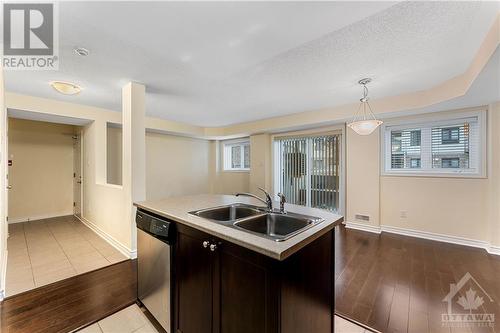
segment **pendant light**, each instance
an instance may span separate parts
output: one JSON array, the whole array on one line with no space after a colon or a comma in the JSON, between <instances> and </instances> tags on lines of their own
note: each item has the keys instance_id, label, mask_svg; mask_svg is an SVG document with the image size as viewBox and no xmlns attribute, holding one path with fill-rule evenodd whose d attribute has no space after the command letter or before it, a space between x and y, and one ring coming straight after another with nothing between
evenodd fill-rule
<instances>
[{"instance_id":1,"label":"pendant light","mask_svg":"<svg viewBox=\"0 0 500 333\"><path fill-rule=\"evenodd\" d=\"M357 133L357 134L362 135L368 135L372 133L375 129L384 122L377 120L369 104L368 99L368 89L366 85L371 82L371 78L365 78L358 81L359 84L363 86L363 96L360 100L360 104L357 111L352 120L352 121L346 125Z\"/></svg>"}]
</instances>

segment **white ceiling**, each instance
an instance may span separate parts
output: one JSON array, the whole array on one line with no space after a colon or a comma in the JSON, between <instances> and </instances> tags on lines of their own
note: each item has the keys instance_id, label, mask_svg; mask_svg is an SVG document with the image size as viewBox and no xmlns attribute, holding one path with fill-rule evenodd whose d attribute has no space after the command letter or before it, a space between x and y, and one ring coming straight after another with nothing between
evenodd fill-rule
<instances>
[{"instance_id":1,"label":"white ceiling","mask_svg":"<svg viewBox=\"0 0 500 333\"><path fill-rule=\"evenodd\" d=\"M141 82L147 86L147 115L205 126L219 126L339 105L356 101L361 92L356 80L366 76L374 77L370 92L372 99L428 88L462 73L468 66L498 12L500 2L190 2L60 2L60 71L11 71L6 73L6 86L9 91L97 106L119 111L121 107L121 87L129 80ZM47 83L52 80L67 80L82 85L84 89L79 96L64 96L56 93ZM72 53L75 46L90 48L90 56L83 58Z\"/></svg>"}]
</instances>

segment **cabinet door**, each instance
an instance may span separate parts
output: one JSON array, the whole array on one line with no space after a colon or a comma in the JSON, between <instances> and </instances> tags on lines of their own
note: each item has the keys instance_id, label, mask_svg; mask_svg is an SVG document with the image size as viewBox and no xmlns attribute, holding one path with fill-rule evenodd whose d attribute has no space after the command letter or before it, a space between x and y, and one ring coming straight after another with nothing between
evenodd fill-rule
<instances>
[{"instance_id":1,"label":"cabinet door","mask_svg":"<svg viewBox=\"0 0 500 333\"><path fill-rule=\"evenodd\" d=\"M221 289L216 293L220 297L218 308L214 310L214 317L217 318L214 333L266 333L277 332L278 299L277 295L278 289L274 284L274 280L270 267L268 259L250 251L232 244L222 243L219 249L218 262L215 266L219 274L216 278L220 282L216 284Z\"/></svg>"},{"instance_id":2,"label":"cabinet door","mask_svg":"<svg viewBox=\"0 0 500 333\"><path fill-rule=\"evenodd\" d=\"M208 240L203 233L199 233L193 230L186 230L186 233L179 231L177 239L176 251L176 317L175 324L176 328L174 332L179 333L212 333L212 292L213 288L212 261L213 255L209 249L203 247L203 242Z\"/></svg>"}]
</instances>

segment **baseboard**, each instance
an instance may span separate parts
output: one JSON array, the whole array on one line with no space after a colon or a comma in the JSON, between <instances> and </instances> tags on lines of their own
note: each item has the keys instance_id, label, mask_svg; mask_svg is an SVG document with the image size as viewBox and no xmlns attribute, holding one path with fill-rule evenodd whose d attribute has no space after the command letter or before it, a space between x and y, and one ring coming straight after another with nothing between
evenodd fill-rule
<instances>
[{"instance_id":1,"label":"baseboard","mask_svg":"<svg viewBox=\"0 0 500 333\"><path fill-rule=\"evenodd\" d=\"M345 227L351 229L359 230L373 233L380 234L381 232L381 230L379 226L375 226L363 223L352 222L346 221L345 223Z\"/></svg>"},{"instance_id":2,"label":"baseboard","mask_svg":"<svg viewBox=\"0 0 500 333\"><path fill-rule=\"evenodd\" d=\"M69 216L73 215L73 211L70 211L66 212L62 212L51 214L47 214L35 216L20 217L14 218L9 217L8 224L21 223L31 221L53 218L64 216Z\"/></svg>"},{"instance_id":3,"label":"baseboard","mask_svg":"<svg viewBox=\"0 0 500 333\"><path fill-rule=\"evenodd\" d=\"M465 246L484 249L489 253L492 254L500 255L500 247L493 246L489 243L485 241L470 239L462 237L446 235L416 230L397 227L392 226L382 225L381 227L381 231L384 232L407 236L420 238L430 240L443 242Z\"/></svg>"},{"instance_id":4,"label":"baseboard","mask_svg":"<svg viewBox=\"0 0 500 333\"><path fill-rule=\"evenodd\" d=\"M345 226L347 228L369 232L379 234L383 232L413 237L430 240L443 242L460 245L484 249L489 253L495 255L500 255L500 246L496 246L484 241L470 239L462 237L446 235L416 230L385 225L379 226L374 226L362 223L350 222L346 222Z\"/></svg>"},{"instance_id":5,"label":"baseboard","mask_svg":"<svg viewBox=\"0 0 500 333\"><path fill-rule=\"evenodd\" d=\"M99 236L116 249L127 257L131 259L137 258L137 251L129 249L128 247L124 245L92 222L81 216L74 216L77 218Z\"/></svg>"},{"instance_id":6,"label":"baseboard","mask_svg":"<svg viewBox=\"0 0 500 333\"><path fill-rule=\"evenodd\" d=\"M490 245L488 252L491 254L498 255L500 256L500 246L498 246Z\"/></svg>"},{"instance_id":7,"label":"baseboard","mask_svg":"<svg viewBox=\"0 0 500 333\"><path fill-rule=\"evenodd\" d=\"M6 248L3 252L1 264L0 288L0 302L1 300L2 302L5 297L6 276L7 268L8 251Z\"/></svg>"}]
</instances>

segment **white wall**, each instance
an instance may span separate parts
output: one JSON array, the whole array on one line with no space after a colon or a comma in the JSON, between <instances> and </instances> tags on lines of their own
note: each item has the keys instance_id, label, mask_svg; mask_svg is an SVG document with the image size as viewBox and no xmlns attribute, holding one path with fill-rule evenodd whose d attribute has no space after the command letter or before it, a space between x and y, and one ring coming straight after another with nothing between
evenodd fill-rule
<instances>
[{"instance_id":1,"label":"white wall","mask_svg":"<svg viewBox=\"0 0 500 333\"><path fill-rule=\"evenodd\" d=\"M73 143L72 134L76 129L72 126L68 125L9 118L9 159L13 160L13 165L9 167L9 184L13 186L9 193L9 223L22 222L26 221L73 214Z\"/></svg>"},{"instance_id":2,"label":"white wall","mask_svg":"<svg viewBox=\"0 0 500 333\"><path fill-rule=\"evenodd\" d=\"M211 192L210 183L211 143L207 140L189 138L185 137L148 132L146 135L146 194L147 200L153 200L178 195L199 194Z\"/></svg>"}]
</instances>

